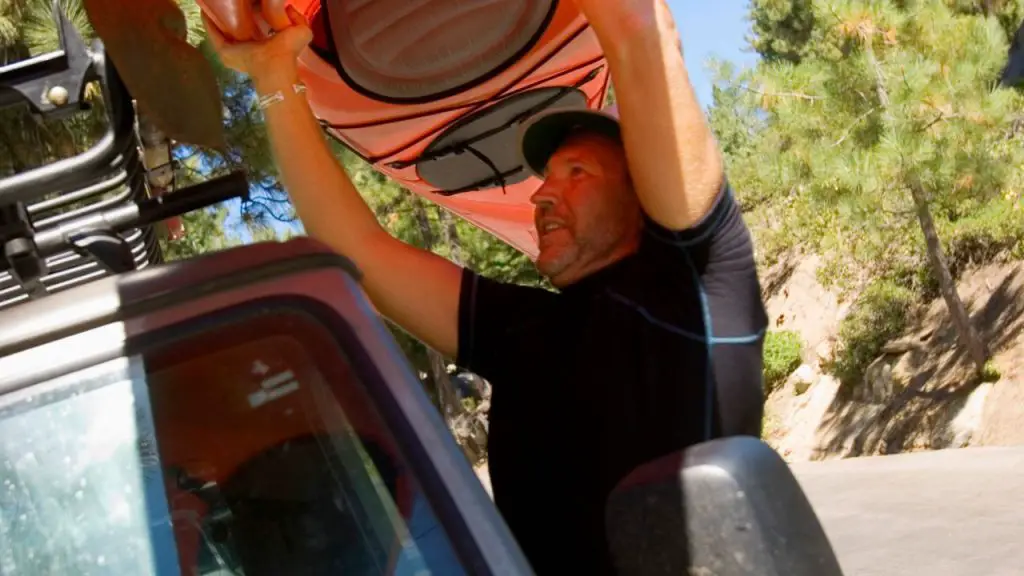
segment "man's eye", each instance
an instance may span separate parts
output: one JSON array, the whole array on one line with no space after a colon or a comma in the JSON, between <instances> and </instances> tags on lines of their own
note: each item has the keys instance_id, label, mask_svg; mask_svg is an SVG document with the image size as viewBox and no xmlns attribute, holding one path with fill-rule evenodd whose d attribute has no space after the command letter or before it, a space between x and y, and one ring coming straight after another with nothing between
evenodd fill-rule
<instances>
[{"instance_id":1,"label":"man's eye","mask_svg":"<svg viewBox=\"0 0 1024 576\"><path fill-rule=\"evenodd\" d=\"M574 165L570 167L570 176L575 177L582 176L585 172L582 166L578 165Z\"/></svg>"}]
</instances>

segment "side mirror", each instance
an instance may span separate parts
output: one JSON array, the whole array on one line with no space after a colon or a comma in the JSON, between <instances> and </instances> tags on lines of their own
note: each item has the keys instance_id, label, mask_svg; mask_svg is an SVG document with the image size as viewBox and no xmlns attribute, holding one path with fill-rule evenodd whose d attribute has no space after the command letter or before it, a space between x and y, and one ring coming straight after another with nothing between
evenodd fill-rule
<instances>
[{"instance_id":1,"label":"side mirror","mask_svg":"<svg viewBox=\"0 0 1024 576\"><path fill-rule=\"evenodd\" d=\"M612 556L622 576L676 575L756 576L841 576L842 572L830 544L810 504L786 463L767 445L754 437L735 437L708 442L645 464L626 477L610 495L606 509L607 534Z\"/></svg>"}]
</instances>

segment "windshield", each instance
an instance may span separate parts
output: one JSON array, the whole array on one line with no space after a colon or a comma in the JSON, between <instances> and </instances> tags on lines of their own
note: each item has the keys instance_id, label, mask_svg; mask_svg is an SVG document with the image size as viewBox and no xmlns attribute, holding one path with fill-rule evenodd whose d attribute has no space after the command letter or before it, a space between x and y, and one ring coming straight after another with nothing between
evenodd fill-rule
<instances>
[{"instance_id":1,"label":"windshield","mask_svg":"<svg viewBox=\"0 0 1024 576\"><path fill-rule=\"evenodd\" d=\"M0 422L0 574L263 575L297 574L416 575L463 573L445 533L344 355L322 326L299 314L271 314L191 335L168 345L98 366L2 398Z\"/></svg>"}]
</instances>

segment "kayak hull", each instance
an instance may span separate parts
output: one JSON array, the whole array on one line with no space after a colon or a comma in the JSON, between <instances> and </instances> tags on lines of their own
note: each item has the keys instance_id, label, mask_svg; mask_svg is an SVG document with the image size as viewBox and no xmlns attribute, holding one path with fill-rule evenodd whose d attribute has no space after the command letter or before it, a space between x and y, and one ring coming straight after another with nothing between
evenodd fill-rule
<instances>
[{"instance_id":1,"label":"kayak hull","mask_svg":"<svg viewBox=\"0 0 1024 576\"><path fill-rule=\"evenodd\" d=\"M532 112L524 107L515 119L500 107L512 98L543 104L534 113L551 106L586 106L596 110L603 105L610 80L599 42L573 2L562 0L480 0L471 14L462 8L466 3L441 0L354 2L350 0L286 0L288 4L304 15L314 30L314 43L300 57L300 79L306 86L310 105L327 133L403 187L447 209L530 256L537 256L537 240L530 197L541 183L521 166L513 166L519 124ZM199 0L216 22L234 22L237 30L227 29L228 34L254 34L242 20L248 0ZM508 38L492 38L490 32L460 40L454 36L468 29L490 30L503 25ZM463 135L476 150L466 150L465 141L450 140L452 126L476 125ZM450 146L444 158L426 157L446 135ZM497 116L510 124L489 137L486 131L494 129ZM456 176L442 179L457 187L438 187L438 175L446 172ZM541 99L558 88L562 96L541 103ZM473 42L485 46L476 54ZM468 176L483 170L487 177ZM468 174L462 182L457 175Z\"/></svg>"}]
</instances>

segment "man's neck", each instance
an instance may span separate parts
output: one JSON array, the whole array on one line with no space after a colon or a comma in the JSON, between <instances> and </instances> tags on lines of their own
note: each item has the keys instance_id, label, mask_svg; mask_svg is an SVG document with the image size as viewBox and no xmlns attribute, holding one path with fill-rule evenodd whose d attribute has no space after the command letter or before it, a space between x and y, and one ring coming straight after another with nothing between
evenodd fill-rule
<instances>
[{"instance_id":1,"label":"man's neck","mask_svg":"<svg viewBox=\"0 0 1024 576\"><path fill-rule=\"evenodd\" d=\"M622 261L634 255L639 250L639 238L637 241L622 245L612 251L584 263L580 266L569 269L557 278L551 278L552 284L561 291L585 283L589 280L598 276L603 272L613 267Z\"/></svg>"}]
</instances>

